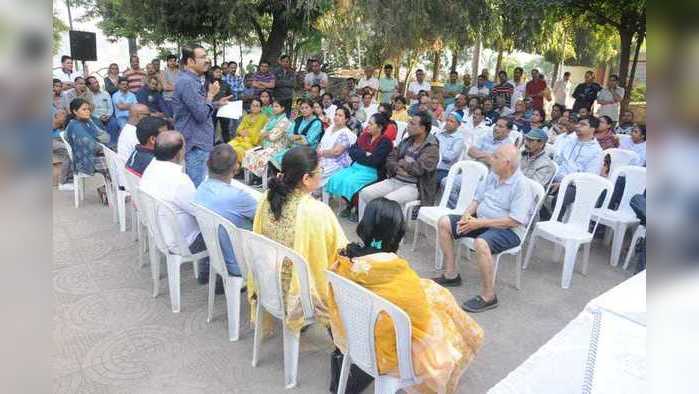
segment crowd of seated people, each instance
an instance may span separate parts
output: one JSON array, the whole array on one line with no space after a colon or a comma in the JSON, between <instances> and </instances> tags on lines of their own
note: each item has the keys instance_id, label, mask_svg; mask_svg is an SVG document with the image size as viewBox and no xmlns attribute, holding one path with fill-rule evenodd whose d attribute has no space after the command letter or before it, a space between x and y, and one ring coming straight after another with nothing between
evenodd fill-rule
<instances>
[{"instance_id":1,"label":"crowd of seated people","mask_svg":"<svg viewBox=\"0 0 699 394\"><path fill-rule=\"evenodd\" d=\"M442 92L436 93L420 69L403 96L389 66L378 79L369 66L357 85L353 79L336 95L316 59L298 88L302 97L294 97L295 77L283 55L277 67L263 61L258 71L244 79L231 66L207 68L200 46L183 53L181 66L168 56L168 67L164 72L151 63L141 76L136 59L131 59L132 67L119 77L118 67L110 67L103 92L96 78L73 77L67 89L61 80L54 80L55 130L65 130L66 141L73 147L73 171L90 174L105 169L98 142L114 148L125 161L127 170L141 177L140 188L172 204L192 254L206 248L194 217L193 202L206 206L240 227L248 228L297 251L308 262L318 320L330 327L335 344L342 350L344 337L324 272L328 268L401 306L411 317L413 346L420 350L415 369L430 390L453 392L461 370L469 363L482 343L482 331L443 287L461 285L454 252L454 239L472 237L481 281L480 293L462 303L463 309L474 314L499 306L493 282L494 255L521 244L534 202L525 179L535 180L556 198L561 180L568 174L583 172L606 176L603 150L617 147L637 153L636 165L646 166L646 128L633 122L633 112L619 113L619 89L613 75L604 89L590 75L574 90L572 110L557 102L547 115L545 103L551 96L543 76L534 69L527 83L520 68L515 69L513 81L501 70L496 84L483 71L474 85L453 71ZM419 202L417 208L436 205L449 170L461 160L475 160L490 169L465 212L440 218L437 227L446 270L434 280L420 279L397 250L406 226L403 209L410 202ZM283 266L289 325L300 330L302 313L291 266ZM268 178L265 195L258 202L230 185L245 170L256 185ZM385 353L378 366L383 372L395 368L395 353L389 329L377 339L377 351ZM244 99L246 111L239 121L217 118L217 110L230 99ZM220 232L223 254L230 275L241 275L230 241ZM363 243L349 244L337 217L359 223L357 231ZM437 314L452 336L436 335L439 330L424 323ZM323 195L345 207L338 215L319 199ZM247 287L250 304L257 303L255 283L249 275ZM563 191L564 207L574 201L575 187ZM200 264L200 283L208 281L208 264ZM411 299L398 297L392 292L410 288ZM448 359L438 367L429 364L448 353ZM118 125L115 137L105 131L110 123ZM449 200L452 208L460 189L455 186ZM195 150L198 175L190 172ZM542 219L551 215L550 208L541 208ZM435 378L445 373L456 381ZM592 115L597 101L599 113Z\"/></svg>"}]
</instances>

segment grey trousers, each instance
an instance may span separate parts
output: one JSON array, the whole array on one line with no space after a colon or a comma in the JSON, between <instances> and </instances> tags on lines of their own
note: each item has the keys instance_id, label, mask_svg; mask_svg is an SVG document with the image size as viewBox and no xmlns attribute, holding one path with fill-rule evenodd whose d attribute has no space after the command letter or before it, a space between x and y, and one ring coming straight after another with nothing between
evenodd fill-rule
<instances>
[{"instance_id":1,"label":"grey trousers","mask_svg":"<svg viewBox=\"0 0 699 394\"><path fill-rule=\"evenodd\" d=\"M61 166L59 178L59 184L63 184L67 183L70 178L72 174L72 167L68 152L63 142L60 138L52 138L52 153L55 158L61 161Z\"/></svg>"},{"instance_id":2,"label":"grey trousers","mask_svg":"<svg viewBox=\"0 0 699 394\"><path fill-rule=\"evenodd\" d=\"M394 178L390 178L366 187L359 192L358 215L361 221L367 204L374 199L382 197L398 202L402 206L411 201L417 200L419 197L418 189L416 184L404 182Z\"/></svg>"}]
</instances>

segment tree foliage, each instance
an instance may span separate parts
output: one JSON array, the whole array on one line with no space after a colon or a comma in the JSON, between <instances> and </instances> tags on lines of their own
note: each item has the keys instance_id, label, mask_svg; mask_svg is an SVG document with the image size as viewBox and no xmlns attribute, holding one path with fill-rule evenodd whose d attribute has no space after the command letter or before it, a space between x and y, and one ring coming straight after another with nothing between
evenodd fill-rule
<instances>
[{"instance_id":1,"label":"tree foliage","mask_svg":"<svg viewBox=\"0 0 699 394\"><path fill-rule=\"evenodd\" d=\"M58 51L60 47L61 43L62 34L68 31L69 27L58 17L55 11L53 13L52 45L52 53L55 55Z\"/></svg>"}]
</instances>

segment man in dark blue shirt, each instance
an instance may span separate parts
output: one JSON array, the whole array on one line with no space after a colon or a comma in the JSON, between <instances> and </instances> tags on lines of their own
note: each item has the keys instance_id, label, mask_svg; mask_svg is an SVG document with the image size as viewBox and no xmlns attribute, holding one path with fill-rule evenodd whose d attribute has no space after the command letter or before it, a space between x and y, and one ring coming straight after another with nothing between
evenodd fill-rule
<instances>
[{"instance_id":1,"label":"man in dark blue shirt","mask_svg":"<svg viewBox=\"0 0 699 394\"><path fill-rule=\"evenodd\" d=\"M161 118L152 116L146 116L138 122L136 132L139 143L131 155L126 163L126 170L140 177L143 173L154 157L155 142L159 133L163 131L167 130L167 124L165 120Z\"/></svg>"}]
</instances>

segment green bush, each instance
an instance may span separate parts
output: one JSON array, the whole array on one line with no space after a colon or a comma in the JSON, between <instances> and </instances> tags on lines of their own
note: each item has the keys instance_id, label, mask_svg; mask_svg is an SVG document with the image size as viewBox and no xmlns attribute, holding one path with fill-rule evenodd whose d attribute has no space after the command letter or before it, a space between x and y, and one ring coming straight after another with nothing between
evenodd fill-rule
<instances>
[{"instance_id":1,"label":"green bush","mask_svg":"<svg viewBox=\"0 0 699 394\"><path fill-rule=\"evenodd\" d=\"M646 87L645 85L641 85L633 88L633 89L630 96L630 101L633 102L645 102L646 100Z\"/></svg>"}]
</instances>

